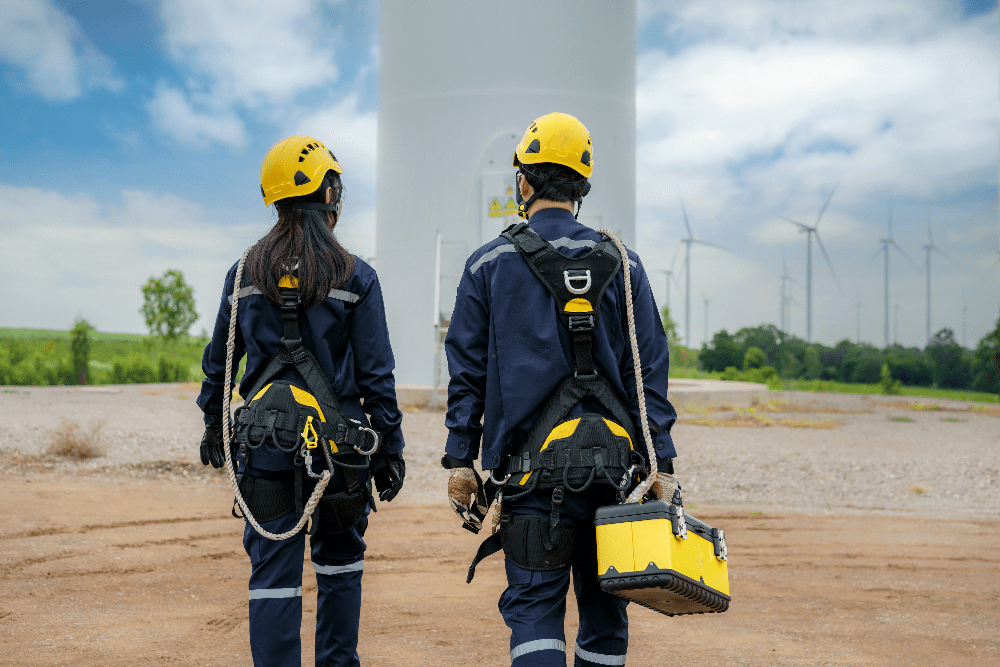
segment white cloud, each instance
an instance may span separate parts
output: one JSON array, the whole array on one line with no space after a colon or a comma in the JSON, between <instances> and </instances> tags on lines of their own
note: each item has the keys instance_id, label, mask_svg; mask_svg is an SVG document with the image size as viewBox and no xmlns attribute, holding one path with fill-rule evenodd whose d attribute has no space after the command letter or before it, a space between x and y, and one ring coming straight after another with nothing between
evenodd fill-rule
<instances>
[{"instance_id":1,"label":"white cloud","mask_svg":"<svg viewBox=\"0 0 1000 667\"><path fill-rule=\"evenodd\" d=\"M117 91L125 85L115 73L113 62L93 45L70 16L47 0L12 0L0 3L0 59L24 70L30 86L39 94L49 100L69 100L78 97L86 88L102 88Z\"/></svg>"},{"instance_id":2,"label":"white cloud","mask_svg":"<svg viewBox=\"0 0 1000 667\"><path fill-rule=\"evenodd\" d=\"M323 107L340 75L336 60L337 30L329 15L330 2L326 0L290 0L281 3L228 0L179 0L160 3L160 14L164 29L162 40L167 54L184 76L183 89L161 83L149 108L158 125L171 136L186 144L195 145L209 141L231 146L242 146L244 132L239 114L250 113L275 125L287 125L291 119L303 116L303 108ZM301 96L307 94L311 99L306 103Z\"/></svg>"},{"instance_id":3,"label":"white cloud","mask_svg":"<svg viewBox=\"0 0 1000 667\"><path fill-rule=\"evenodd\" d=\"M201 111L195 110L182 92L160 84L153 97L147 102L147 106L154 120L162 130L184 144L194 147L203 147L213 143L219 143L234 149L239 149L245 146L247 139L242 121L232 111L225 109L205 110Z\"/></svg>"},{"instance_id":4,"label":"white cloud","mask_svg":"<svg viewBox=\"0 0 1000 667\"><path fill-rule=\"evenodd\" d=\"M369 186L374 187L376 170L377 138L377 114L373 111L362 112L358 109L358 95L350 94L338 103L310 111L289 125L289 134L302 134L318 138L334 152L345 171L345 178L359 179Z\"/></svg>"},{"instance_id":5,"label":"white cloud","mask_svg":"<svg viewBox=\"0 0 1000 667\"><path fill-rule=\"evenodd\" d=\"M0 185L0 231L5 239L0 248L0 278L7 287L0 294L0 325L66 329L72 316L79 312L101 331L145 332L145 326L139 311L142 301L140 288L151 276L179 268L194 290L199 319L191 330L212 329L219 302L225 273L239 255L239 249L254 241L267 228L264 221L255 225L219 227L201 206L178 197L139 191L124 191L115 206L104 206L85 195L68 195L41 189Z\"/></svg>"},{"instance_id":6,"label":"white cloud","mask_svg":"<svg viewBox=\"0 0 1000 667\"><path fill-rule=\"evenodd\" d=\"M956 239L952 252L987 261L981 244L968 243L966 229L992 227L995 258L996 211L983 203L996 188L1000 100L996 10L985 16L963 17L958 3L886 0L870 3L776 0L640 2L640 53L637 71L637 190L642 248L662 257L684 231L679 202L683 197L695 236L721 244L750 263L764 282L776 285L759 299L712 302L712 319L750 326L777 316L777 277L782 269L774 245L787 246L790 273L804 283L804 240L782 216L811 223L834 184L841 183L819 229L847 295L860 290L871 305L879 301L882 289L880 260L869 260L884 232L889 202L896 208L894 234L907 253L917 258L929 222L941 225L941 239ZM827 342L854 335L852 299L840 296L815 245L813 249L814 333ZM942 288L990 295L981 305L981 325L996 316L995 274L988 283L965 268L942 266ZM893 295L909 313L923 312L921 277L898 257L891 266ZM722 289L745 291L749 283L734 276ZM695 289L712 277L695 272L692 277ZM910 342L921 342L924 330L915 327ZM733 260L706 256L721 266ZM950 305L961 299L953 294L943 301Z\"/></svg>"}]
</instances>

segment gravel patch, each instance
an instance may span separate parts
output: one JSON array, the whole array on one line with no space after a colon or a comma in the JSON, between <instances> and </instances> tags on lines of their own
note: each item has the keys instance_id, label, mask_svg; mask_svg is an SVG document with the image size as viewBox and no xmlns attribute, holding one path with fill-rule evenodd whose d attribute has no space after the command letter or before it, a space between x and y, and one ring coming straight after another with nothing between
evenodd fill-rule
<instances>
[{"instance_id":1,"label":"gravel patch","mask_svg":"<svg viewBox=\"0 0 1000 667\"><path fill-rule=\"evenodd\" d=\"M688 506L696 513L699 506L810 511L979 516L1000 517L1000 411L989 405L981 412L971 411L967 402L892 397L798 392L769 392L769 402L748 411L703 407L685 401L673 433L679 456L675 463ZM135 478L172 476L225 484L224 474L200 465L197 448L203 431L201 413L194 403L198 384L157 384L86 388L68 387L0 388L0 412L6 416L0 427L0 470L67 473ZM406 442L407 478L403 493L409 502L443 504L447 473L439 465L447 435L443 411L405 406L403 426ZM100 423L98 442L105 455L89 461L79 462L43 454L51 435L63 417L89 430ZM728 420L736 418L741 426L697 425L692 420ZM798 423L798 428L785 427L788 419ZM937 409L914 409L914 403ZM809 428L810 421L827 428Z\"/></svg>"}]
</instances>

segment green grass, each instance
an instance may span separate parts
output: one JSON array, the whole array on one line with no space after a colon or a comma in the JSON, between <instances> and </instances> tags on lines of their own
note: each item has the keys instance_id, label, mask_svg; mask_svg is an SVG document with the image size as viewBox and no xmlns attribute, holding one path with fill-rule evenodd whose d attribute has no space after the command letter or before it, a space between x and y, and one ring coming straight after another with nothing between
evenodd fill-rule
<instances>
[{"instance_id":1,"label":"green grass","mask_svg":"<svg viewBox=\"0 0 1000 667\"><path fill-rule=\"evenodd\" d=\"M190 337L170 343L165 343L144 335L92 331L88 380L89 384L106 384L112 382L112 370L115 364L124 365L146 364L155 368L161 356L169 363L187 369L188 380L195 381L202 379L201 358L207 340ZM69 331L0 328L0 370L21 369L15 374L19 379L10 380L15 384L39 385L56 383L51 376L45 379L47 373L68 364L71 356Z\"/></svg>"},{"instance_id":2,"label":"green grass","mask_svg":"<svg viewBox=\"0 0 1000 667\"><path fill-rule=\"evenodd\" d=\"M901 386L898 395L906 397L920 397L988 403L1000 403L1000 397L996 394L957 389L938 389L926 387ZM789 390L825 392L833 393L866 394L883 395L880 384L862 384L820 380L790 380L787 384Z\"/></svg>"}]
</instances>

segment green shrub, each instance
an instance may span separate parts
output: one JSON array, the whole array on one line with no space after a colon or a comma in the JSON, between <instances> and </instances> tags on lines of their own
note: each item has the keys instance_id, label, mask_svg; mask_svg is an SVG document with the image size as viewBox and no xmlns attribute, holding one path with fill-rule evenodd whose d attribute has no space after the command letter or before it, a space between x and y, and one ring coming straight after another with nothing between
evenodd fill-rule
<instances>
[{"instance_id":1,"label":"green shrub","mask_svg":"<svg viewBox=\"0 0 1000 667\"><path fill-rule=\"evenodd\" d=\"M169 360L164 356L160 355L157 366L157 382L186 382L189 378L189 369L184 363L173 360Z\"/></svg>"},{"instance_id":2,"label":"green shrub","mask_svg":"<svg viewBox=\"0 0 1000 667\"><path fill-rule=\"evenodd\" d=\"M112 367L111 384L140 384L153 383L157 381L157 373L150 361L142 358L131 358L123 362L119 361L114 362Z\"/></svg>"},{"instance_id":3,"label":"green shrub","mask_svg":"<svg viewBox=\"0 0 1000 667\"><path fill-rule=\"evenodd\" d=\"M889 364L885 363L882 367L881 372L880 386L883 394L892 395L900 395L901 383L899 380L893 380L890 371Z\"/></svg>"}]
</instances>

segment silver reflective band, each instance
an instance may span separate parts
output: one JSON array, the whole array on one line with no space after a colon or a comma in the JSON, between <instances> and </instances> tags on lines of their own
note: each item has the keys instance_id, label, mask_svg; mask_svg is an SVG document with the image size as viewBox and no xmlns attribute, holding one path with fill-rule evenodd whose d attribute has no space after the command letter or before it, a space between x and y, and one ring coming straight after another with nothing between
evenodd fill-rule
<instances>
[{"instance_id":1,"label":"silver reflective band","mask_svg":"<svg viewBox=\"0 0 1000 667\"><path fill-rule=\"evenodd\" d=\"M332 298L338 300L351 303L355 303L361 298L357 294L338 289L333 289L328 294L328 298ZM242 299L250 295L256 294L258 295L263 293L253 285L242 287L239 291L239 298ZM227 298L230 305L234 302L231 294Z\"/></svg>"},{"instance_id":2,"label":"silver reflective band","mask_svg":"<svg viewBox=\"0 0 1000 667\"><path fill-rule=\"evenodd\" d=\"M338 289L334 289L329 292L328 297L331 298L347 302L354 303L358 301L359 297L357 294Z\"/></svg>"},{"instance_id":3,"label":"silver reflective band","mask_svg":"<svg viewBox=\"0 0 1000 667\"><path fill-rule=\"evenodd\" d=\"M249 592L249 600L262 599L293 598L302 596L302 586L295 588L261 589L251 589Z\"/></svg>"},{"instance_id":4,"label":"silver reflective band","mask_svg":"<svg viewBox=\"0 0 1000 667\"><path fill-rule=\"evenodd\" d=\"M255 287L251 285L251 286L242 287L239 291L239 298L242 299L252 294L261 294L261 291ZM227 298L230 305L232 305L233 301L232 295L229 295Z\"/></svg>"},{"instance_id":5,"label":"silver reflective band","mask_svg":"<svg viewBox=\"0 0 1000 667\"><path fill-rule=\"evenodd\" d=\"M358 571L363 571L364 559L345 565L326 565L312 564L317 574L332 575Z\"/></svg>"},{"instance_id":6,"label":"silver reflective band","mask_svg":"<svg viewBox=\"0 0 1000 667\"><path fill-rule=\"evenodd\" d=\"M475 274L482 265L491 261L497 257L502 253L517 252L516 248L510 244L502 245L486 253L474 264L470 268L470 273Z\"/></svg>"},{"instance_id":7,"label":"silver reflective band","mask_svg":"<svg viewBox=\"0 0 1000 667\"><path fill-rule=\"evenodd\" d=\"M583 649L576 645L575 650L576 655L585 660L600 665L609 665L622 666L626 664L626 655L609 655L590 652Z\"/></svg>"},{"instance_id":8,"label":"silver reflective band","mask_svg":"<svg viewBox=\"0 0 1000 667\"><path fill-rule=\"evenodd\" d=\"M561 640L551 639L539 639L521 644L515 647L510 653L512 661L526 654L542 650L557 650L565 652L566 646L565 642Z\"/></svg>"}]
</instances>

